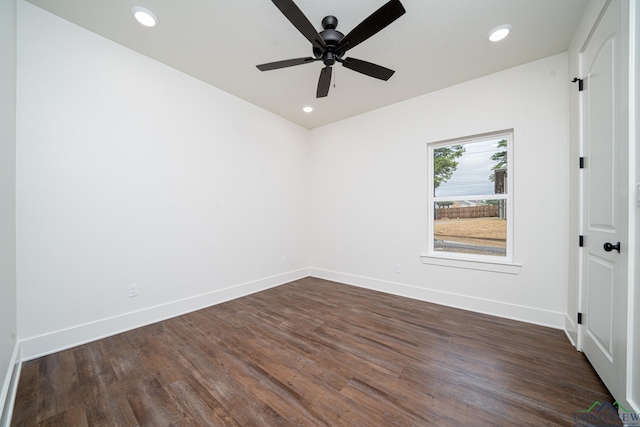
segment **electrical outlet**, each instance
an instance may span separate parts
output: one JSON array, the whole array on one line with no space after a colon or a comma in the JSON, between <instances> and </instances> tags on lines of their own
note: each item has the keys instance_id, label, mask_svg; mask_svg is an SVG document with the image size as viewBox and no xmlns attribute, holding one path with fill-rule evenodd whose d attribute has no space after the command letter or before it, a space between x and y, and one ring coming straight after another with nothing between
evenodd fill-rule
<instances>
[{"instance_id":1,"label":"electrical outlet","mask_svg":"<svg viewBox=\"0 0 640 427\"><path fill-rule=\"evenodd\" d=\"M128 288L129 290L129 294L128 294L130 298L132 297L136 297L138 294L137 288L137 284L130 284Z\"/></svg>"},{"instance_id":2,"label":"electrical outlet","mask_svg":"<svg viewBox=\"0 0 640 427\"><path fill-rule=\"evenodd\" d=\"M284 256L282 256L281 260L281 264L284 265L286 264L286 257Z\"/></svg>"},{"instance_id":3,"label":"electrical outlet","mask_svg":"<svg viewBox=\"0 0 640 427\"><path fill-rule=\"evenodd\" d=\"M395 271L396 273L400 273L400 264L395 264Z\"/></svg>"}]
</instances>

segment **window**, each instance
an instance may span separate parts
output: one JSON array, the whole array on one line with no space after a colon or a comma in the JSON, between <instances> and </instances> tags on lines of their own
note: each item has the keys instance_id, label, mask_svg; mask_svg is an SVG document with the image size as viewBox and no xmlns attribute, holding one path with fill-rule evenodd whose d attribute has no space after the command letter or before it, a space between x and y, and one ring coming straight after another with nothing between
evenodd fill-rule
<instances>
[{"instance_id":1,"label":"window","mask_svg":"<svg viewBox=\"0 0 640 427\"><path fill-rule=\"evenodd\" d=\"M501 132L428 144L430 177L429 182L429 256L433 257L495 263L511 263L513 259L512 230L513 205L512 200L513 187L512 182L512 131Z\"/></svg>"}]
</instances>

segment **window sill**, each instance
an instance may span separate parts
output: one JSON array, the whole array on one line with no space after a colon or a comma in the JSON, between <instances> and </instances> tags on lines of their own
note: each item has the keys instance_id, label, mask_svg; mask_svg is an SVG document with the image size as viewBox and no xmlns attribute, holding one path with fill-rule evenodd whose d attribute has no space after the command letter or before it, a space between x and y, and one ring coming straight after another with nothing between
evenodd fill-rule
<instances>
[{"instance_id":1,"label":"window sill","mask_svg":"<svg viewBox=\"0 0 640 427\"><path fill-rule=\"evenodd\" d=\"M423 264L469 269L510 274L519 274L521 269L521 264L507 262L503 262L479 260L468 260L456 259L448 257L442 257L431 255L421 255L420 257Z\"/></svg>"}]
</instances>

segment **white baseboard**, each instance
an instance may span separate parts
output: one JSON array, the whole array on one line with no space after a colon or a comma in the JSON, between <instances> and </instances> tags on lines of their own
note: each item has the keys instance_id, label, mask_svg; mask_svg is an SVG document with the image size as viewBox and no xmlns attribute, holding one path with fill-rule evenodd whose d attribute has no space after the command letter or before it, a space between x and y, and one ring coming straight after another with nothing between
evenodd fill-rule
<instances>
[{"instance_id":1,"label":"white baseboard","mask_svg":"<svg viewBox=\"0 0 640 427\"><path fill-rule=\"evenodd\" d=\"M22 361L26 361L120 333L221 303L306 277L309 275L307 268L301 269L218 290L212 292L125 314L25 339L21 340L21 347Z\"/></svg>"},{"instance_id":2,"label":"white baseboard","mask_svg":"<svg viewBox=\"0 0 640 427\"><path fill-rule=\"evenodd\" d=\"M9 427L13 411L22 364L21 359L20 343L18 341L15 345L9 365L5 374L4 381L0 390L0 427Z\"/></svg>"},{"instance_id":3,"label":"white baseboard","mask_svg":"<svg viewBox=\"0 0 640 427\"><path fill-rule=\"evenodd\" d=\"M394 282L387 281L315 268L309 268L309 275L315 277L383 292L424 301L466 310L524 322L559 329L564 329L565 323L565 314L536 308L456 294Z\"/></svg>"}]
</instances>

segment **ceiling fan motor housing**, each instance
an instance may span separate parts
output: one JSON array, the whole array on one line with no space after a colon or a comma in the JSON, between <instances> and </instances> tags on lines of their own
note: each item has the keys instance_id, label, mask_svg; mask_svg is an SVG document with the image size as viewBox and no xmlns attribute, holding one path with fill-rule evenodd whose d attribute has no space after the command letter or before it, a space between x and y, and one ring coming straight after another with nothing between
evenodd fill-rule
<instances>
[{"instance_id":1,"label":"ceiling fan motor housing","mask_svg":"<svg viewBox=\"0 0 640 427\"><path fill-rule=\"evenodd\" d=\"M340 40L344 39L344 34L334 29L338 26L338 20L335 16L329 15L322 20L322 26L325 30L319 33L319 34L325 43L326 49L324 52L320 49L316 47L312 48L316 58L321 59L326 66L330 66L334 65L336 61L336 57L341 58L344 54L336 54L335 50Z\"/></svg>"}]
</instances>

